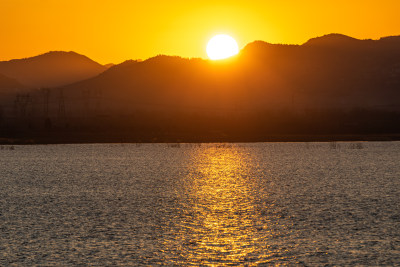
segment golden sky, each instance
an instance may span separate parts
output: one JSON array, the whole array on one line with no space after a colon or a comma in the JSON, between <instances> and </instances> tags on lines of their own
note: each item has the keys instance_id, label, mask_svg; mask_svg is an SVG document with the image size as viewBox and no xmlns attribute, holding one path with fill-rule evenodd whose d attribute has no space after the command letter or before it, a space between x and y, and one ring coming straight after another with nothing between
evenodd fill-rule
<instances>
[{"instance_id":1,"label":"golden sky","mask_svg":"<svg viewBox=\"0 0 400 267\"><path fill-rule=\"evenodd\" d=\"M340 33L363 39L376 39L383 36L400 35L400 0L337 0L333 1L309 0L298 1L292 0L222 1L212 0L195 1L191 0L178 1L128 0L0 0L0 60L28 57L55 50L74 51L87 56L100 63L119 63L128 59L145 59L159 54L176 55L187 57L207 57L205 49L208 40L214 35L220 33L229 34L237 40L240 48L255 40L261 40L273 43L303 43L310 38L330 33Z\"/></svg>"}]
</instances>

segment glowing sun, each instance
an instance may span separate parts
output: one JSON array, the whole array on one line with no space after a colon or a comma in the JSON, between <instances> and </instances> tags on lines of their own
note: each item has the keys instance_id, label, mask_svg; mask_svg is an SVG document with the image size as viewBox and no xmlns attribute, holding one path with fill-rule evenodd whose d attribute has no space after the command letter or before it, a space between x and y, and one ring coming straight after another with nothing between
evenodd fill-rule
<instances>
[{"instance_id":1,"label":"glowing sun","mask_svg":"<svg viewBox=\"0 0 400 267\"><path fill-rule=\"evenodd\" d=\"M231 37L227 35L223 34L220 34L215 36L208 42L206 50L208 56L211 60L215 60L224 59L235 55L239 53L239 48L237 42Z\"/></svg>"}]
</instances>

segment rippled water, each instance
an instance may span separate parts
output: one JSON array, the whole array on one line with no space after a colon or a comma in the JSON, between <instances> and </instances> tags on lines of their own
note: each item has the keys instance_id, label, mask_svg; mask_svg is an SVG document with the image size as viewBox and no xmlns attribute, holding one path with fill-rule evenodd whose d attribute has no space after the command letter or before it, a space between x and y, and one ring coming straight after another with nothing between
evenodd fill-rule
<instances>
[{"instance_id":1,"label":"rippled water","mask_svg":"<svg viewBox=\"0 0 400 267\"><path fill-rule=\"evenodd\" d=\"M160 144L58 145L1 147L0 154L0 265L177 265L284 265L400 265L400 142L369 142L365 143L285 143L174 145Z\"/></svg>"}]
</instances>

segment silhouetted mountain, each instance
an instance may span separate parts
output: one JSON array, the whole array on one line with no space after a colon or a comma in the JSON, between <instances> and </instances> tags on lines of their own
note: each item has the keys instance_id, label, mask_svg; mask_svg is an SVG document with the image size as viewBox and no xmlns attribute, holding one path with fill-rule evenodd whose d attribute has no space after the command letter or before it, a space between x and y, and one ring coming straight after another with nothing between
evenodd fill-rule
<instances>
[{"instance_id":1,"label":"silhouetted mountain","mask_svg":"<svg viewBox=\"0 0 400 267\"><path fill-rule=\"evenodd\" d=\"M236 58L220 62L197 59L185 59L177 57L158 56L142 62L128 61L112 67L97 77L69 86L67 91L76 92L95 90L101 93L107 106L134 110L146 106L154 108L191 108L241 110L291 109L300 112L308 109L323 108L351 109L356 108L392 108L400 105L400 47L396 45L399 41L400 37L383 38L379 40L359 40L342 35L333 34L312 39L303 45L277 45L258 41L248 44Z\"/></svg>"},{"instance_id":2,"label":"silhouetted mountain","mask_svg":"<svg viewBox=\"0 0 400 267\"><path fill-rule=\"evenodd\" d=\"M54 137L54 129L67 129L70 134L59 133L64 140L87 141L174 141L178 140L193 141L266 141L272 135L280 136L277 140L281 140L284 135L307 135L400 134L400 37L393 36L376 40L360 40L336 34L311 39L303 45L288 45L274 44L258 41L249 44L235 57L220 61L182 58L162 55L143 61L127 61L109 68L95 77L48 91L44 90L20 97L15 109L10 105L5 108L4 117L15 113L12 123L19 125L29 125L30 129L35 127L34 121L41 121L37 129L43 129L43 121Z\"/></svg>"},{"instance_id":3,"label":"silhouetted mountain","mask_svg":"<svg viewBox=\"0 0 400 267\"><path fill-rule=\"evenodd\" d=\"M103 65L106 69L110 69L108 68L115 66L115 64L111 63Z\"/></svg>"},{"instance_id":4,"label":"silhouetted mountain","mask_svg":"<svg viewBox=\"0 0 400 267\"><path fill-rule=\"evenodd\" d=\"M229 67L199 59L185 59L177 57L158 56L142 62L134 61L128 61L113 67L96 77L64 88L67 93L76 95L71 98L83 97L84 91L90 98L100 94L103 100L103 104L109 108L118 110L122 112L130 112L137 109L155 110L166 109L172 110L185 109L223 108L233 97L237 95L235 90L231 90L226 86L233 85L235 79L229 75L235 71Z\"/></svg>"},{"instance_id":5,"label":"silhouetted mountain","mask_svg":"<svg viewBox=\"0 0 400 267\"><path fill-rule=\"evenodd\" d=\"M55 87L69 84L96 76L107 68L93 61L85 56L72 52L49 52L32 58L18 59L0 62L0 72L9 77L11 77L28 87L34 88L43 87Z\"/></svg>"},{"instance_id":6,"label":"silhouetted mountain","mask_svg":"<svg viewBox=\"0 0 400 267\"><path fill-rule=\"evenodd\" d=\"M324 108L370 108L399 105L400 87L400 46L396 45L399 41L400 37L384 38L378 41L368 40L359 40L341 35L328 35L323 37L313 39L301 46L294 46L272 45L261 43L254 43L249 45L242 51L242 55L248 60L253 67L253 71L259 77L268 73L271 77L264 80L263 86L269 86L272 80L276 81L275 87L280 91L288 91L287 99L292 94L294 107L313 108L317 106Z\"/></svg>"},{"instance_id":7,"label":"silhouetted mountain","mask_svg":"<svg viewBox=\"0 0 400 267\"><path fill-rule=\"evenodd\" d=\"M307 41L304 45L309 46L347 46L358 43L360 40L344 35L340 34L329 34L321 37L319 37L313 38Z\"/></svg>"}]
</instances>

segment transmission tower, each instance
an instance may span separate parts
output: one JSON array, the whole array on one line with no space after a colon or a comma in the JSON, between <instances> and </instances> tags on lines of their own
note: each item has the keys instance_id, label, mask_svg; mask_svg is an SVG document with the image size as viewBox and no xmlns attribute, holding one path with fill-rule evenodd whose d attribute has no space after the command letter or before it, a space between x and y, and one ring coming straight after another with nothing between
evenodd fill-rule
<instances>
[{"instance_id":1,"label":"transmission tower","mask_svg":"<svg viewBox=\"0 0 400 267\"><path fill-rule=\"evenodd\" d=\"M58 101L59 99L58 116L60 118L65 118L66 114L65 109L65 101L64 96L63 89L60 89L59 94L59 96Z\"/></svg>"},{"instance_id":2,"label":"transmission tower","mask_svg":"<svg viewBox=\"0 0 400 267\"><path fill-rule=\"evenodd\" d=\"M50 89L48 88L42 88L42 90L44 98L43 106L44 110L44 117L47 118L49 117L49 103L50 93Z\"/></svg>"},{"instance_id":3,"label":"transmission tower","mask_svg":"<svg viewBox=\"0 0 400 267\"><path fill-rule=\"evenodd\" d=\"M32 101L31 96L28 94L25 95L21 94L17 94L16 98L14 102L14 107L16 115L16 116L25 117L26 117L27 113L27 107Z\"/></svg>"}]
</instances>

